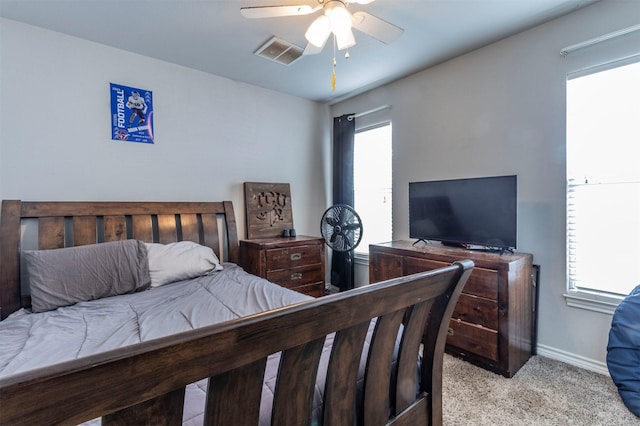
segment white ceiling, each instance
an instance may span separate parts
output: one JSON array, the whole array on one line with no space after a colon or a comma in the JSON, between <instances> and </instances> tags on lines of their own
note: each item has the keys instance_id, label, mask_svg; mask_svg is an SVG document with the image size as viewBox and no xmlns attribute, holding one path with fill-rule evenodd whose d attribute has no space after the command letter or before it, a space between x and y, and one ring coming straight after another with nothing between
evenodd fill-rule
<instances>
[{"instance_id":1,"label":"white ceiling","mask_svg":"<svg viewBox=\"0 0 640 426\"><path fill-rule=\"evenodd\" d=\"M321 11L311 15L250 20L241 16L240 7L248 6L306 4L316 6L318 0L0 0L0 16L225 77L316 101L331 103L405 76L583 7L599 0L378 0L367 5L350 4L349 11L363 10L403 28L405 33L392 44L386 45L360 32L354 31L357 43L350 51L350 59L344 59L344 52L337 52L336 89L331 91L331 74L333 49L328 42L321 54L301 58L288 67L254 55L255 51L274 35L303 48L306 44L304 32Z\"/></svg>"}]
</instances>

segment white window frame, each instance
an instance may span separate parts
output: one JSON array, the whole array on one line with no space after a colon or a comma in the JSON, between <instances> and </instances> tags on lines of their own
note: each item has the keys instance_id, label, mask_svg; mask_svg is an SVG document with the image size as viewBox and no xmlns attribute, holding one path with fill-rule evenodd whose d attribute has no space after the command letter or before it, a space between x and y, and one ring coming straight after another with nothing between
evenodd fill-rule
<instances>
[{"instance_id":1,"label":"white window frame","mask_svg":"<svg viewBox=\"0 0 640 426\"><path fill-rule=\"evenodd\" d=\"M567 305L573 307L609 314L613 313L618 305L625 295L609 292L602 290L593 290L578 286L573 279L570 248L571 204L570 190L577 186L570 183L571 176L567 176L567 291L564 295ZM634 55L624 59L608 62L605 64L584 69L578 72L569 74L567 80L602 72L635 63L640 63L640 55Z\"/></svg>"}]
</instances>

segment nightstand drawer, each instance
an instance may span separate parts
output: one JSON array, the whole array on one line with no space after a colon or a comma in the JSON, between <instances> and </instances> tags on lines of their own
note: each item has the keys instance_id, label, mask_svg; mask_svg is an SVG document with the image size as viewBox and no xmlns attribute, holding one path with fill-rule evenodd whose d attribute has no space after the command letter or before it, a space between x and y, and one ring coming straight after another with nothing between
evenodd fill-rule
<instances>
[{"instance_id":1,"label":"nightstand drawer","mask_svg":"<svg viewBox=\"0 0 640 426\"><path fill-rule=\"evenodd\" d=\"M315 245L304 245L295 247L274 249L266 250L266 267L267 271L270 271L299 266L317 264L321 263L321 247L317 244Z\"/></svg>"},{"instance_id":2,"label":"nightstand drawer","mask_svg":"<svg viewBox=\"0 0 640 426\"><path fill-rule=\"evenodd\" d=\"M308 284L298 287L290 288L290 289L316 298L324 296L325 292L325 285L321 282L313 282L315 283Z\"/></svg>"},{"instance_id":3,"label":"nightstand drawer","mask_svg":"<svg viewBox=\"0 0 640 426\"><path fill-rule=\"evenodd\" d=\"M293 288L303 286L303 285L315 282L323 281L321 265L316 263L315 265L311 265L272 271L267 271L266 278L270 281L288 288Z\"/></svg>"}]
</instances>

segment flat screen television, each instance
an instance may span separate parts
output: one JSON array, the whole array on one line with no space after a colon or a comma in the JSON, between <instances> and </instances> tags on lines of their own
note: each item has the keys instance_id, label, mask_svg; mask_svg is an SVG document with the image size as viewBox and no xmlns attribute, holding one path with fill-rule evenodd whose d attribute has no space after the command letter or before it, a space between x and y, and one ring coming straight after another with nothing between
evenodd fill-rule
<instances>
[{"instance_id":1,"label":"flat screen television","mask_svg":"<svg viewBox=\"0 0 640 426\"><path fill-rule=\"evenodd\" d=\"M517 233L517 175L416 182L409 182L409 228L410 238L427 241L434 240L446 244L481 249L515 249Z\"/></svg>"}]
</instances>

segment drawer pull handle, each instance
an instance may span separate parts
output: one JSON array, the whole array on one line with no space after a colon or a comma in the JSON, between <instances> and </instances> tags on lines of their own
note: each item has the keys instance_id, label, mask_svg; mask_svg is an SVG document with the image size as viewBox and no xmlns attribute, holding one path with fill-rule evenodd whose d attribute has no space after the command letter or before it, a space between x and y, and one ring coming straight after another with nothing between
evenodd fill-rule
<instances>
[{"instance_id":1,"label":"drawer pull handle","mask_svg":"<svg viewBox=\"0 0 640 426\"><path fill-rule=\"evenodd\" d=\"M454 331L450 326L447 331L447 335L452 336L454 335Z\"/></svg>"},{"instance_id":2,"label":"drawer pull handle","mask_svg":"<svg viewBox=\"0 0 640 426\"><path fill-rule=\"evenodd\" d=\"M301 259L302 258L302 254L300 253L294 253L290 255L290 259L293 261L296 261Z\"/></svg>"},{"instance_id":3,"label":"drawer pull handle","mask_svg":"<svg viewBox=\"0 0 640 426\"><path fill-rule=\"evenodd\" d=\"M298 280L302 279L302 273L295 273L291 274L291 280Z\"/></svg>"}]
</instances>

